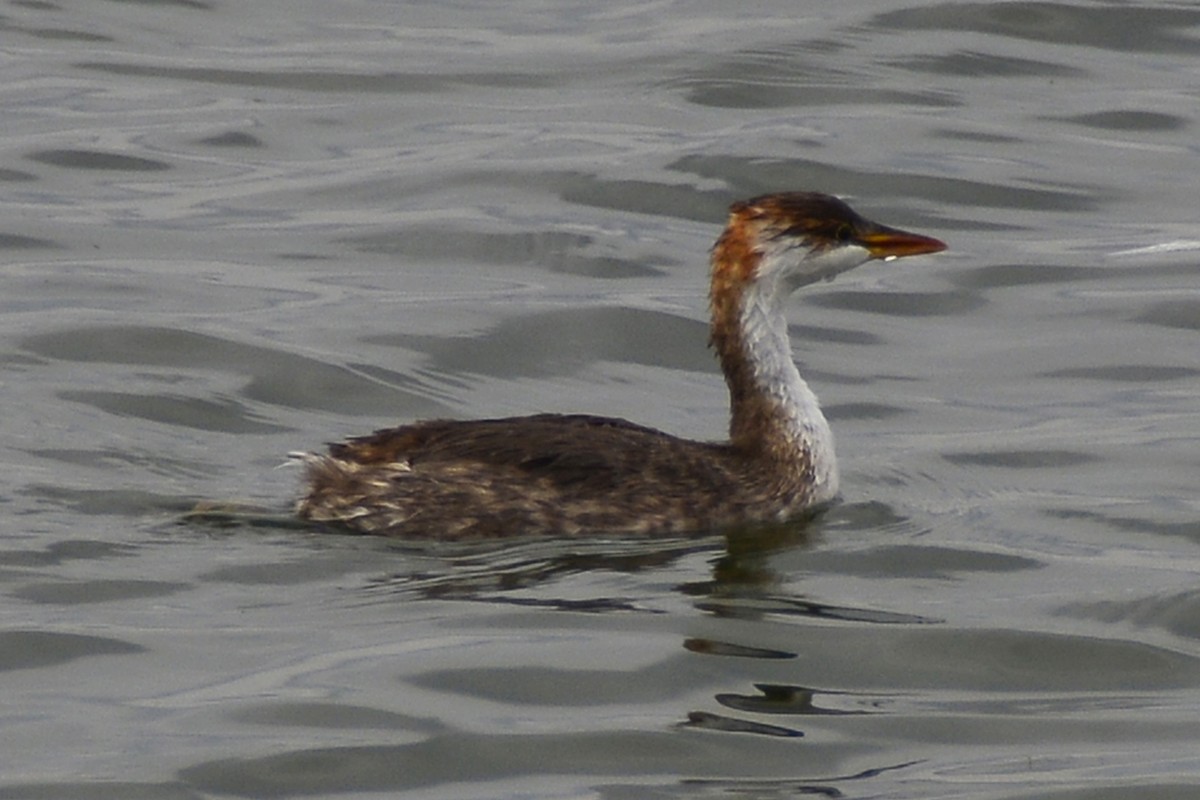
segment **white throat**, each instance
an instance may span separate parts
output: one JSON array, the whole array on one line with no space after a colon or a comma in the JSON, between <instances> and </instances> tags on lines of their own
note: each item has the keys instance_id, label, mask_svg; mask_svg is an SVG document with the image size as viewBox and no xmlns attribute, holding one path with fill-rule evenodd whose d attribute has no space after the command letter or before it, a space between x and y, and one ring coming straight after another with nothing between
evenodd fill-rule
<instances>
[{"instance_id":1,"label":"white throat","mask_svg":"<svg viewBox=\"0 0 1200 800\"><path fill-rule=\"evenodd\" d=\"M838 493L839 477L832 431L819 406L818 398L801 376L793 361L784 306L792 288L783 286L779 276L769 276L750 285L744 295L740 321L754 379L763 393L776 403L784 420L789 444L810 454L814 478L814 500L820 502L831 500Z\"/></svg>"}]
</instances>

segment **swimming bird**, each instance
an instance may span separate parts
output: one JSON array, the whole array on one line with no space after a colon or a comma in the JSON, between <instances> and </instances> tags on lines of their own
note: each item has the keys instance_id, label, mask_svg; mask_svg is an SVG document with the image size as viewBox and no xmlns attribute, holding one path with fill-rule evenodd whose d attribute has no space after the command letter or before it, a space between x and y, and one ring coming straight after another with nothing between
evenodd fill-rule
<instances>
[{"instance_id":1,"label":"swimming bird","mask_svg":"<svg viewBox=\"0 0 1200 800\"><path fill-rule=\"evenodd\" d=\"M711 251L710 339L729 389L731 411L728 441L692 441L621 419L581 414L550 414L496 419L419 421L330 445L327 454L297 454L306 465L307 488L296 509L301 517L352 532L414 538L457 539L528 535L672 535L758 523L781 522L812 512L835 498L840 485L832 433L815 396L794 365L783 304L795 290L875 259L887 260L945 250L943 241L869 222L836 197L810 191L768 194L732 204L726 226Z\"/></svg>"}]
</instances>

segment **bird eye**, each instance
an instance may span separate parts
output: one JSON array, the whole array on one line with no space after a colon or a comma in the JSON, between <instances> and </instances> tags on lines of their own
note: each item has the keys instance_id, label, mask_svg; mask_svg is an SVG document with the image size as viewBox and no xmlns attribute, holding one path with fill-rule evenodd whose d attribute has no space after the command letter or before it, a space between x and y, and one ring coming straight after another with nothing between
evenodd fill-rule
<instances>
[{"instance_id":1,"label":"bird eye","mask_svg":"<svg viewBox=\"0 0 1200 800\"><path fill-rule=\"evenodd\" d=\"M846 224L842 224L837 227L834 235L836 240L843 243L850 241L853 237L853 231L850 225Z\"/></svg>"}]
</instances>

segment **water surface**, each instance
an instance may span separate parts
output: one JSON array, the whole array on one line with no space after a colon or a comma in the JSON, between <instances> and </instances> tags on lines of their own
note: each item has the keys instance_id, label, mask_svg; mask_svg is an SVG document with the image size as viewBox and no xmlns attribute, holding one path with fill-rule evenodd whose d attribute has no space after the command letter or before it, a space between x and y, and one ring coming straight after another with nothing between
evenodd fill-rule
<instances>
[{"instance_id":1,"label":"water surface","mask_svg":"<svg viewBox=\"0 0 1200 800\"><path fill-rule=\"evenodd\" d=\"M1200 591L1200 360L1195 93L1200 13L1188 3L779 3L475 4L266 2L8 3L0 17L5 117L0 166L0 363L2 456L0 797L566 797L1193 798L1200 786ZM809 526L667 541L528 542L449 548L322 534L286 522L298 478L284 454L411 418L570 410L628 417L690 437L720 437L726 422L726 393L705 344L705 257L733 199L802 187L842 194L867 216L946 239L947 254L869 266L798 296L791 313L798 360L834 422L843 469L844 502ZM266 510L258 522L188 515L197 503L240 502Z\"/></svg>"}]
</instances>

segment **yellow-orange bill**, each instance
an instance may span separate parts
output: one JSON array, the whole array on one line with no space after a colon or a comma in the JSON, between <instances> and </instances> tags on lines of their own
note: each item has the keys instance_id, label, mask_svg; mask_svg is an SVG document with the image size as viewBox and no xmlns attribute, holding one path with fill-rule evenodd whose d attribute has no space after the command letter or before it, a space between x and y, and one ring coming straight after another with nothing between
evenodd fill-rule
<instances>
[{"instance_id":1,"label":"yellow-orange bill","mask_svg":"<svg viewBox=\"0 0 1200 800\"><path fill-rule=\"evenodd\" d=\"M947 244L935 238L882 226L877 226L871 230L856 237L861 244L867 248L873 258L888 259L939 252L947 249Z\"/></svg>"}]
</instances>

